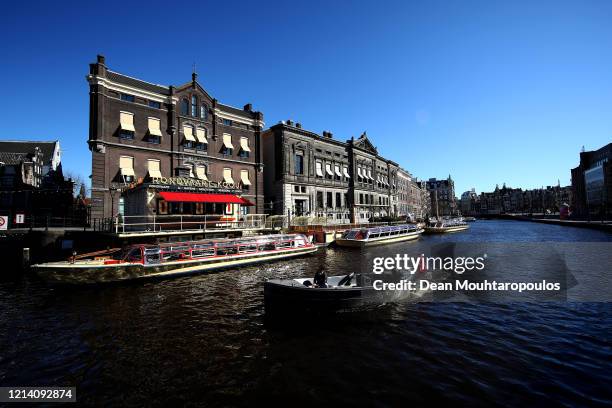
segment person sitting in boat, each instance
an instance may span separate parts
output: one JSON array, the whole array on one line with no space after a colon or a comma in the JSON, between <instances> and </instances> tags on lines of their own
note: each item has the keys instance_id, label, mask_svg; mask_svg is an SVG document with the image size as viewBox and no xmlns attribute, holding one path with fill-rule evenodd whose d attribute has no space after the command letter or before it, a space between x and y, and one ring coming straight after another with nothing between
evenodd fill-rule
<instances>
[{"instance_id":1,"label":"person sitting in boat","mask_svg":"<svg viewBox=\"0 0 612 408\"><path fill-rule=\"evenodd\" d=\"M315 274L313 281L314 279L314 286L320 288L326 288L327 286L327 278L325 270L326 269L322 266L321 265Z\"/></svg>"}]
</instances>

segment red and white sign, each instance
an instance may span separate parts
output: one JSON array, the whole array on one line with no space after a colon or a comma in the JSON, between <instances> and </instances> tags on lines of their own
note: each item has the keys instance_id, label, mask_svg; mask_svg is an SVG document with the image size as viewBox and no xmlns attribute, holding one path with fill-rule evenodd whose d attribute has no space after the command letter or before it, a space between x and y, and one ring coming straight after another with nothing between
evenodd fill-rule
<instances>
[{"instance_id":1,"label":"red and white sign","mask_svg":"<svg viewBox=\"0 0 612 408\"><path fill-rule=\"evenodd\" d=\"M18 224L23 224L25 221L25 214L21 213L19 213L15 215L15 223Z\"/></svg>"},{"instance_id":2,"label":"red and white sign","mask_svg":"<svg viewBox=\"0 0 612 408\"><path fill-rule=\"evenodd\" d=\"M0 216L0 230L7 230L8 226L8 216Z\"/></svg>"}]
</instances>

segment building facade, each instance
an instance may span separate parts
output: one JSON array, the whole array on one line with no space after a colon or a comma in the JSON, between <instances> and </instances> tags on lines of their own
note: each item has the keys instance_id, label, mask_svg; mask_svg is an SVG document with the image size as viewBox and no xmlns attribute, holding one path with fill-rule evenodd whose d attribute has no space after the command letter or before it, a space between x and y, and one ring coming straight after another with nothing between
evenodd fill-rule
<instances>
[{"instance_id":1,"label":"building facade","mask_svg":"<svg viewBox=\"0 0 612 408\"><path fill-rule=\"evenodd\" d=\"M457 206L455 194L454 183L450 175L446 180L439 180L435 178L431 178L426 182L427 188L430 194L432 215L435 216L437 212L441 216L451 216L457 214Z\"/></svg>"},{"instance_id":2,"label":"building facade","mask_svg":"<svg viewBox=\"0 0 612 408\"><path fill-rule=\"evenodd\" d=\"M397 186L398 208L398 216L405 217L413 221L424 220L427 216L429 212L429 195L422 183L417 180L406 170L400 167L398 170Z\"/></svg>"},{"instance_id":3,"label":"building facade","mask_svg":"<svg viewBox=\"0 0 612 408\"><path fill-rule=\"evenodd\" d=\"M87 78L90 92L90 123L88 144L92 155L92 218L104 218L126 213L126 208L151 214L222 214L233 216L243 213L261 213L263 209L263 170L260 141L264 114L253 110L251 104L247 104L241 109L222 104L205 90L197 80L197 74L193 73L190 81L178 86L157 85L110 70L103 56L98 56L96 62L91 64ZM163 198L158 192L209 195L191 196L167 195ZM132 189L147 191L144 195L128 190ZM140 201L142 196L146 198L146 207Z\"/></svg>"},{"instance_id":4,"label":"building facade","mask_svg":"<svg viewBox=\"0 0 612 408\"><path fill-rule=\"evenodd\" d=\"M54 221L65 225L67 219L73 220L73 181L64 179L62 170L59 144L56 140L51 142L17 141L0 141L0 215L8 216L9 227L32 226L36 218L40 222Z\"/></svg>"},{"instance_id":5,"label":"building facade","mask_svg":"<svg viewBox=\"0 0 612 408\"><path fill-rule=\"evenodd\" d=\"M571 170L571 176L574 214L579 217L585 218L598 217L612 218L612 143L611 143L595 151L582 151L580 154L580 161L579 165Z\"/></svg>"},{"instance_id":6,"label":"building facade","mask_svg":"<svg viewBox=\"0 0 612 408\"><path fill-rule=\"evenodd\" d=\"M334 139L332 133L325 131L321 134L303 129L301 124L289 120L273 126L264 132L262 138L264 164L266 169L264 185L266 208L267 214L286 215L290 219L297 217L316 218L328 224L358 223L367 222L371 219L402 216L398 199L398 173L400 169L397 164L380 156L376 148L370 141L365 133L356 139L352 138L344 142Z\"/></svg>"},{"instance_id":7,"label":"building facade","mask_svg":"<svg viewBox=\"0 0 612 408\"><path fill-rule=\"evenodd\" d=\"M538 189L524 190L520 188L514 188L508 187L504 184L501 188L497 185L494 191L481 193L479 197L474 191L466 192L462 195L461 206L464 215L493 215L517 213L535 214L540 213L555 213L559 212L562 206L571 207L573 202L572 193L572 188L569 186L561 187L560 185L543 187ZM464 210L469 208L469 213Z\"/></svg>"},{"instance_id":8,"label":"building facade","mask_svg":"<svg viewBox=\"0 0 612 408\"><path fill-rule=\"evenodd\" d=\"M463 215L467 215L472 216L478 214L480 210L480 198L476 192L474 187L470 190L463 193L460 200L460 210Z\"/></svg>"}]
</instances>

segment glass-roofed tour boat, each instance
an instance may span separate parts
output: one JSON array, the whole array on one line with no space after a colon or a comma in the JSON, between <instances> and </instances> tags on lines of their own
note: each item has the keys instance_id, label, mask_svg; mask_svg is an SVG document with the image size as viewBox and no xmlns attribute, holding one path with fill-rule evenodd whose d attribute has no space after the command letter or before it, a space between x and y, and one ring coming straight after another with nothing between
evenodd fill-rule
<instances>
[{"instance_id":1,"label":"glass-roofed tour boat","mask_svg":"<svg viewBox=\"0 0 612 408\"><path fill-rule=\"evenodd\" d=\"M32 269L43 279L53 282L77 284L85 284L111 282L154 277L166 277L199 273L220 269L239 267L243 265L266 262L304 255L315 252L317 248L303 234L284 234L232 239L212 239L196 241L167 243L155 245L145 244L131 245L109 256L46 263L33 265Z\"/></svg>"},{"instance_id":2,"label":"glass-roofed tour boat","mask_svg":"<svg viewBox=\"0 0 612 408\"><path fill-rule=\"evenodd\" d=\"M386 226L351 229L344 232L341 237L336 239L335 243L340 246L349 247L359 247L386 244L417 239L423 232L424 230L413 224L404 224L400 225Z\"/></svg>"}]
</instances>

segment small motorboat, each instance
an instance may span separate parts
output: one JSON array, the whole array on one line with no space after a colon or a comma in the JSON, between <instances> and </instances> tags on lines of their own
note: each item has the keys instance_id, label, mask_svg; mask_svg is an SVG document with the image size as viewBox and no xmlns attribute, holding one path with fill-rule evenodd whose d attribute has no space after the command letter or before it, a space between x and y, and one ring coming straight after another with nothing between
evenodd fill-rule
<instances>
[{"instance_id":1,"label":"small motorboat","mask_svg":"<svg viewBox=\"0 0 612 408\"><path fill-rule=\"evenodd\" d=\"M476 220L476 218L474 217L468 216L470 217L465 217L462 219L466 222L475 222Z\"/></svg>"},{"instance_id":2,"label":"small motorboat","mask_svg":"<svg viewBox=\"0 0 612 408\"><path fill-rule=\"evenodd\" d=\"M462 219L456 218L458 219L445 219L437 221L433 221L425 227L425 233L431 234L434 233L442 233L457 232L469 229L469 225Z\"/></svg>"},{"instance_id":3,"label":"small motorboat","mask_svg":"<svg viewBox=\"0 0 612 408\"><path fill-rule=\"evenodd\" d=\"M424 230L413 224L401 224L403 225L386 226L367 228L363 228L351 229L344 232L341 237L336 239L335 243L340 246L347 247L360 247L394 243L403 241L416 240L423 232Z\"/></svg>"},{"instance_id":4,"label":"small motorboat","mask_svg":"<svg viewBox=\"0 0 612 408\"><path fill-rule=\"evenodd\" d=\"M213 239L197 241L165 243L157 245L141 244L129 246L111 256L97 256L92 259L76 259L76 257L66 261L45 263L32 266L32 270L45 280L59 283L86 284L112 282L146 278L163 277L201 273L221 269L237 268L245 265L275 261L310 254L318 250L303 234L284 234L232 239Z\"/></svg>"},{"instance_id":5,"label":"small motorboat","mask_svg":"<svg viewBox=\"0 0 612 408\"><path fill-rule=\"evenodd\" d=\"M311 278L283 279L277 279L267 280L264 284L264 295L265 311L267 316L274 315L324 313L342 311L350 311L374 304L384 303L385 291L377 291L373 288L371 278L353 273L345 275L333 276L328 277L326 286L320 287L313 284Z\"/></svg>"}]
</instances>

